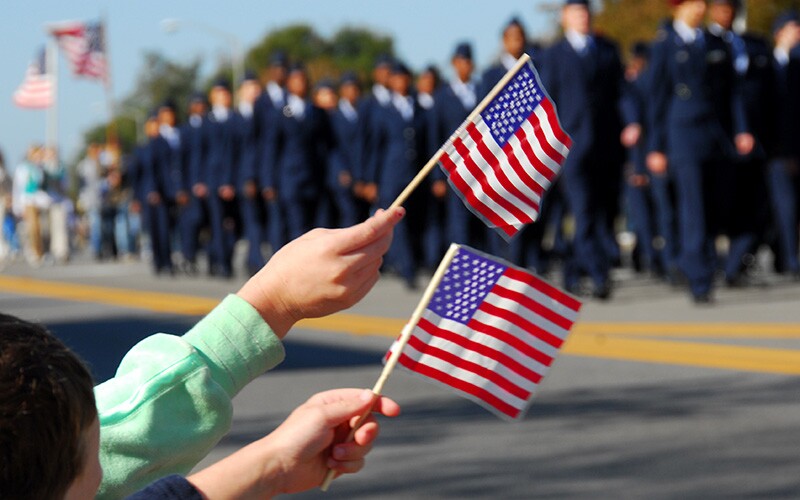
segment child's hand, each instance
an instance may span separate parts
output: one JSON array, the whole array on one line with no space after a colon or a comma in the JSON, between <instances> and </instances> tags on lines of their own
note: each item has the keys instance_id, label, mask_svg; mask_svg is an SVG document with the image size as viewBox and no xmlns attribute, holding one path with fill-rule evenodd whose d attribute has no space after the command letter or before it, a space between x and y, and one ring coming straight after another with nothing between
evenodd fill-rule
<instances>
[{"instance_id":1,"label":"child's hand","mask_svg":"<svg viewBox=\"0 0 800 500\"><path fill-rule=\"evenodd\" d=\"M237 294L256 308L278 337L282 338L296 321L306 318L322 317L350 307L363 298L378 280L382 258L390 246L394 227L404 217L405 209L399 208L389 211L380 211L363 223L344 229L315 229L296 239L277 252L263 268L243 286Z\"/></svg>"}]
</instances>

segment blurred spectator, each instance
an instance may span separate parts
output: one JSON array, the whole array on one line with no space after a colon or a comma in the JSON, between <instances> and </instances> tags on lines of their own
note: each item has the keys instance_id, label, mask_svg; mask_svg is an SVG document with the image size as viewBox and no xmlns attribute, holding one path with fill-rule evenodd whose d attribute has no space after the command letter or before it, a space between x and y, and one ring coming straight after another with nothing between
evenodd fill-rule
<instances>
[{"instance_id":1,"label":"blurred spectator","mask_svg":"<svg viewBox=\"0 0 800 500\"><path fill-rule=\"evenodd\" d=\"M49 229L50 253L57 263L63 263L68 260L70 251L68 221L73 209L72 203L66 195L66 169L59 159L57 149L53 147L46 147L43 153L43 163L45 174L45 182L44 187L50 199L48 214Z\"/></svg>"},{"instance_id":2,"label":"blurred spectator","mask_svg":"<svg viewBox=\"0 0 800 500\"><path fill-rule=\"evenodd\" d=\"M96 260L100 260L102 256L102 216L101 212L102 206L102 175L100 161L101 145L94 143L88 145L85 158L78 165L78 173L81 183L79 198L79 206L81 210L88 217L90 247Z\"/></svg>"},{"instance_id":3,"label":"blurred spectator","mask_svg":"<svg viewBox=\"0 0 800 500\"><path fill-rule=\"evenodd\" d=\"M0 261L13 256L19 250L16 235L16 227L14 216L11 209L12 203L12 179L10 173L7 171L3 155L0 152Z\"/></svg>"},{"instance_id":4,"label":"blurred spectator","mask_svg":"<svg viewBox=\"0 0 800 500\"><path fill-rule=\"evenodd\" d=\"M14 173L12 193L12 206L14 214L24 222L23 230L25 245L25 256L32 265L40 265L44 256L40 219L41 213L49 207L50 199L44 190L45 174L42 164L43 156L43 149L41 145L35 144L29 147L25 160L18 165Z\"/></svg>"}]
</instances>

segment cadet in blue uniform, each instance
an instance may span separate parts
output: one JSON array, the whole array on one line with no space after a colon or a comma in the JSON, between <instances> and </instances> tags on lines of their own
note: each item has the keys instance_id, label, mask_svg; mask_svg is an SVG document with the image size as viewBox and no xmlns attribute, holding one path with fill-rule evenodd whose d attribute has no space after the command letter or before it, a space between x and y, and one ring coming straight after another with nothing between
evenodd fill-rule
<instances>
[{"instance_id":1,"label":"cadet in blue uniform","mask_svg":"<svg viewBox=\"0 0 800 500\"><path fill-rule=\"evenodd\" d=\"M127 168L128 181L133 191L133 197L132 210L141 212L143 234L147 235L150 245L149 249L142 241L142 250L153 255L152 239L150 235L152 231L150 219L156 215L152 210L149 201L149 194L155 191L153 183L152 170L152 142L158 135L158 123L157 112L149 114L144 124L143 129L146 138L145 142L137 146L130 157ZM158 270L153 259L154 271Z\"/></svg>"},{"instance_id":2,"label":"cadet in blue uniform","mask_svg":"<svg viewBox=\"0 0 800 500\"><path fill-rule=\"evenodd\" d=\"M296 63L289 70L287 81L287 101L272 127L266 131L265 166L266 181L264 187L273 190L279 202L279 206L285 220L289 239L295 239L313 227L324 180L325 165L331 143L330 124L324 111L313 105L309 98L309 83L305 67Z\"/></svg>"},{"instance_id":3,"label":"cadet in blue uniform","mask_svg":"<svg viewBox=\"0 0 800 500\"><path fill-rule=\"evenodd\" d=\"M428 157L426 118L411 91L411 72L402 62L396 62L392 68L390 83L392 91L391 104L378 115L372 125L374 132L371 136L371 162L367 169L367 181L377 185L377 202L374 208L387 208L397 197L413 178ZM393 243L387 255L387 263L395 268L411 289L415 287L416 264L414 259L412 235L408 220L396 225ZM418 192L411 196L405 204L409 214L415 213L419 196Z\"/></svg>"},{"instance_id":4,"label":"cadet in blue uniform","mask_svg":"<svg viewBox=\"0 0 800 500\"><path fill-rule=\"evenodd\" d=\"M184 260L183 271L190 275L195 275L197 271L196 259L199 243L200 230L208 225L207 187L204 180L205 155L207 154L207 145L204 128L205 116L207 112L206 100L204 95L198 93L191 96L187 122L180 127L183 166L183 189L188 195L188 202L179 212L179 228L181 243L181 249Z\"/></svg>"},{"instance_id":5,"label":"cadet in blue uniform","mask_svg":"<svg viewBox=\"0 0 800 500\"><path fill-rule=\"evenodd\" d=\"M253 275L266 263L261 250L261 244L263 240L264 218L264 202L262 197L257 174L261 154L260 133L261 123L255 112L257 100L261 93L261 86L254 73L247 71L239 88L239 99L238 108L233 117L235 132L234 162L237 174L235 186L237 190L243 235L248 243L248 250L246 265L248 274Z\"/></svg>"},{"instance_id":6,"label":"cadet in blue uniform","mask_svg":"<svg viewBox=\"0 0 800 500\"><path fill-rule=\"evenodd\" d=\"M359 171L364 146L361 131L361 122L364 118L365 104L361 99L361 89L357 75L353 72L347 72L342 75L339 87L339 98L336 108L332 111L331 123L334 140L328 167L330 174L329 182L333 188L334 202L338 212L340 227L348 227L360 221L353 189L354 172Z\"/></svg>"},{"instance_id":7,"label":"cadet in blue uniform","mask_svg":"<svg viewBox=\"0 0 800 500\"><path fill-rule=\"evenodd\" d=\"M622 65L616 45L591 31L591 16L587 1L567 0L562 10L562 24L565 36L543 54L542 75L545 87L558 108L561 123L574 142L558 181L567 209L575 218L575 232L570 255L565 263L564 282L568 289L577 291L581 273L586 273L593 282L593 296L607 300L611 291L609 272L613 257L608 239L612 206L618 203L619 184L624 151L620 142L622 127L619 109L623 79Z\"/></svg>"},{"instance_id":8,"label":"cadet in blue uniform","mask_svg":"<svg viewBox=\"0 0 800 500\"><path fill-rule=\"evenodd\" d=\"M416 225L421 229L419 241L420 248L415 249L420 260L426 268L434 269L442 259L448 243L445 239L446 215L446 188L445 177L441 170L437 168L432 174L427 177L419 188L420 192L419 199L424 208L417 213L423 216L417 218ZM436 101L441 80L439 69L430 64L418 75L416 83L416 99L424 118L428 135L427 148L437 148L441 145L433 133L435 121L436 109L439 105Z\"/></svg>"},{"instance_id":9,"label":"cadet in blue uniform","mask_svg":"<svg viewBox=\"0 0 800 500\"><path fill-rule=\"evenodd\" d=\"M747 285L747 274L743 272L755 261L755 255L761 234L768 222L768 207L765 177L766 151L764 147L767 131L765 102L770 99L772 74L771 51L767 42L760 37L750 34L740 35L733 30L733 24L740 6L740 0L712 0L709 5L709 17L708 34L721 40L727 45L731 53L734 70L738 79L747 124L755 140L755 147L750 155L737 157L730 161L723 178L728 186L724 198L717 202L726 208L725 231L730 241L727 259L724 265L725 279L729 287Z\"/></svg>"},{"instance_id":10,"label":"cadet in blue uniform","mask_svg":"<svg viewBox=\"0 0 800 500\"><path fill-rule=\"evenodd\" d=\"M800 58L794 54L800 47L800 15L795 11L787 11L778 16L773 24L774 48L771 58L774 74L771 99L764 104L768 112L767 120L769 128L766 146L768 157L768 179L769 193L779 245L776 252L777 268L796 279L800 278L800 264L798 260L798 195L800 189L800 112Z\"/></svg>"},{"instance_id":11,"label":"cadet in blue uniform","mask_svg":"<svg viewBox=\"0 0 800 500\"><path fill-rule=\"evenodd\" d=\"M373 83L369 97L365 101L363 118L361 122L361 133L363 140L362 162L359 169L354 172L354 189L357 199L357 209L361 219L365 218L371 206L377 202L377 186L373 179L367 179L368 166L375 163L374 155L382 155L381 145L373 138L375 127L384 111L391 105L391 92L389 88L389 83L393 61L390 56L383 54L376 59L372 74Z\"/></svg>"},{"instance_id":12,"label":"cadet in blue uniform","mask_svg":"<svg viewBox=\"0 0 800 500\"><path fill-rule=\"evenodd\" d=\"M206 184L208 188L208 201L211 237L210 250L211 274L225 278L233 277L232 258L235 235L234 207L236 193L235 184L236 177L235 148L235 129L232 117L230 84L224 79L219 79L214 84L209 93L210 110L208 114L205 128L208 148L204 170Z\"/></svg>"},{"instance_id":13,"label":"cadet in blue uniform","mask_svg":"<svg viewBox=\"0 0 800 500\"><path fill-rule=\"evenodd\" d=\"M648 96L642 75L645 70L650 48L643 42L637 42L632 47L630 60L625 71L626 82L621 109L627 132L622 135L622 143L628 150L628 160L625 173L626 185L625 193L628 222L636 237L634 266L643 271L654 271L657 275L665 268L661 258L663 249L657 249L654 245L655 237L657 233L656 212L653 201L651 178L648 174L645 163L646 153L646 143L643 136L646 119L646 103Z\"/></svg>"},{"instance_id":14,"label":"cadet in blue uniform","mask_svg":"<svg viewBox=\"0 0 800 500\"><path fill-rule=\"evenodd\" d=\"M170 212L175 203L179 185L181 162L179 133L175 126L175 106L173 101L166 101L158 108L158 133L150 142L151 154L150 169L146 172L145 189L147 200L147 209L146 216L150 230L150 236L152 244L154 269L157 274L165 273L173 274L174 270L171 258L171 229Z\"/></svg>"},{"instance_id":15,"label":"cadet in blue uniform","mask_svg":"<svg viewBox=\"0 0 800 500\"><path fill-rule=\"evenodd\" d=\"M709 303L715 265L714 238L719 207L714 204L720 171L735 152L732 137L736 136L736 148L741 155L752 151L753 137L747 133L730 50L723 41L706 35L701 29L706 9L705 0L671 0L674 7L674 21L670 29L660 31L652 50L650 85L653 106L650 118L648 168L656 174L665 172L668 164L676 185L680 246L679 266L688 279L692 298L697 303Z\"/></svg>"},{"instance_id":16,"label":"cadet in blue uniform","mask_svg":"<svg viewBox=\"0 0 800 500\"><path fill-rule=\"evenodd\" d=\"M503 52L497 62L483 72L480 84L479 99L484 98L502 78L516 63L519 58L526 52L536 61L537 54L533 54L529 46L524 26L518 18L514 17L505 26L502 33ZM508 243L492 229L484 228L486 236L486 246L490 252L518 264L523 264L523 242L526 230Z\"/></svg>"},{"instance_id":17,"label":"cadet in blue uniform","mask_svg":"<svg viewBox=\"0 0 800 500\"><path fill-rule=\"evenodd\" d=\"M341 227L339 221L339 211L337 201L337 192L341 190L338 175L334 170L334 153L336 146L335 136L331 127L331 144L324 165L324 176L322 193L318 202L315 224L316 227ZM332 79L326 77L319 80L314 87L312 102L317 108L323 110L329 123L332 128L333 116L337 108L338 100L336 85Z\"/></svg>"},{"instance_id":18,"label":"cadet in blue uniform","mask_svg":"<svg viewBox=\"0 0 800 500\"><path fill-rule=\"evenodd\" d=\"M262 197L265 202L264 208L266 212L265 221L266 225L264 235L268 239L273 254L286 243L285 225L273 189L266 186L266 182L271 173L266 172L265 160L268 156L267 145L267 132L274 127L286 104L286 94L285 85L288 67L288 59L283 51L277 51L272 54L262 79L266 81L264 90L256 102L255 113L261 125L259 132L259 143L261 147L258 173L258 183L262 191Z\"/></svg>"},{"instance_id":19,"label":"cadet in blue uniform","mask_svg":"<svg viewBox=\"0 0 800 500\"><path fill-rule=\"evenodd\" d=\"M472 46L465 42L456 46L451 61L455 76L451 81L441 86L437 93L431 132L432 148L438 148L451 136L478 104L479 82L473 80L474 67ZM475 247L483 243L479 233L483 233L483 225L479 219L471 214L460 198L447 184L445 174L437 168L432 175L434 196L444 196L446 200L446 221L444 234L447 241Z\"/></svg>"}]
</instances>

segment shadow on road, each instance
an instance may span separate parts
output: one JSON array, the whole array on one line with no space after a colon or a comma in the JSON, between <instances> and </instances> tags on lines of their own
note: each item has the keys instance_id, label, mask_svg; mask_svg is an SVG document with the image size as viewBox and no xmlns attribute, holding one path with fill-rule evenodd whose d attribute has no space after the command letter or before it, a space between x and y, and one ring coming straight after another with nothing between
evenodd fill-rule
<instances>
[{"instance_id":1,"label":"shadow on road","mask_svg":"<svg viewBox=\"0 0 800 500\"><path fill-rule=\"evenodd\" d=\"M78 322L48 323L47 327L87 362L97 383L105 381L113 376L124 355L138 342L151 335L159 332L180 335L191 329L200 318L181 316L159 316L152 319L137 316L127 317L99 318ZM285 341L286 359L276 370L307 369L372 365L378 365L384 353L378 351L296 341L290 339Z\"/></svg>"}]
</instances>

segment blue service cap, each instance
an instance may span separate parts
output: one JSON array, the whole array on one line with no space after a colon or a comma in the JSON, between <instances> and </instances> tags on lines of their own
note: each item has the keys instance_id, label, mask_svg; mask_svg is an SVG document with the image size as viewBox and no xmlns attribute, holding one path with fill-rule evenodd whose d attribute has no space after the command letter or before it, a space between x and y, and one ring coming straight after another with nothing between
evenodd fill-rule
<instances>
[{"instance_id":1,"label":"blue service cap","mask_svg":"<svg viewBox=\"0 0 800 500\"><path fill-rule=\"evenodd\" d=\"M242 80L241 84L242 83L249 81L258 81L258 78L255 72L251 70L246 70L244 74Z\"/></svg>"},{"instance_id":2,"label":"blue service cap","mask_svg":"<svg viewBox=\"0 0 800 500\"><path fill-rule=\"evenodd\" d=\"M301 72L305 74L306 73L306 69L305 65L301 62L297 61L299 62L295 62L288 66L288 70L287 70L289 74L296 72Z\"/></svg>"},{"instance_id":3,"label":"blue service cap","mask_svg":"<svg viewBox=\"0 0 800 500\"><path fill-rule=\"evenodd\" d=\"M392 74L400 74L410 76L412 74L409 68L402 61L396 60L392 66L391 71Z\"/></svg>"},{"instance_id":4,"label":"blue service cap","mask_svg":"<svg viewBox=\"0 0 800 500\"><path fill-rule=\"evenodd\" d=\"M227 78L223 77L218 77L220 78L215 79L212 85L212 89L215 88L223 88L228 91L230 91L231 87L230 82Z\"/></svg>"},{"instance_id":5,"label":"blue service cap","mask_svg":"<svg viewBox=\"0 0 800 500\"><path fill-rule=\"evenodd\" d=\"M374 67L376 68L384 66L392 66L395 60L388 54L382 52L375 60Z\"/></svg>"},{"instance_id":6,"label":"blue service cap","mask_svg":"<svg viewBox=\"0 0 800 500\"><path fill-rule=\"evenodd\" d=\"M206 103L206 97L202 92L196 91L191 94L189 101L190 104L197 103Z\"/></svg>"},{"instance_id":7,"label":"blue service cap","mask_svg":"<svg viewBox=\"0 0 800 500\"><path fill-rule=\"evenodd\" d=\"M510 28L515 27L516 27L525 32L525 28L521 20L517 16L513 16L507 23L504 28L504 32Z\"/></svg>"},{"instance_id":8,"label":"blue service cap","mask_svg":"<svg viewBox=\"0 0 800 500\"><path fill-rule=\"evenodd\" d=\"M472 60L473 56L473 52L471 44L467 42L462 42L457 45L455 49L453 54L453 58L462 58Z\"/></svg>"},{"instance_id":9,"label":"blue service cap","mask_svg":"<svg viewBox=\"0 0 800 500\"><path fill-rule=\"evenodd\" d=\"M279 66L284 68L288 67L289 62L287 54L281 50L275 50L271 55L269 61L269 66Z\"/></svg>"},{"instance_id":10,"label":"blue service cap","mask_svg":"<svg viewBox=\"0 0 800 500\"><path fill-rule=\"evenodd\" d=\"M315 87L318 90L324 89L335 90L335 86L334 81L330 78L325 77L318 81Z\"/></svg>"},{"instance_id":11,"label":"blue service cap","mask_svg":"<svg viewBox=\"0 0 800 500\"><path fill-rule=\"evenodd\" d=\"M163 100L159 105L157 109L158 110L164 109L166 108L171 110L175 112L177 108L176 103L174 99L170 97Z\"/></svg>"},{"instance_id":12,"label":"blue service cap","mask_svg":"<svg viewBox=\"0 0 800 500\"><path fill-rule=\"evenodd\" d=\"M350 70L344 72L341 76L340 81L340 85L351 84L356 85L360 85L360 80L357 73L354 71Z\"/></svg>"},{"instance_id":13,"label":"blue service cap","mask_svg":"<svg viewBox=\"0 0 800 500\"><path fill-rule=\"evenodd\" d=\"M800 15L797 10L792 9L783 12L776 17L774 21L772 27L772 31L774 35L788 24L793 22L796 23L800 23Z\"/></svg>"},{"instance_id":14,"label":"blue service cap","mask_svg":"<svg viewBox=\"0 0 800 500\"><path fill-rule=\"evenodd\" d=\"M429 73L433 76L437 83L441 78L439 69L435 66L436 65L431 64L424 68L423 73Z\"/></svg>"}]
</instances>

